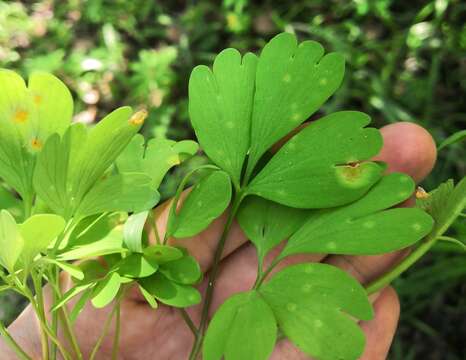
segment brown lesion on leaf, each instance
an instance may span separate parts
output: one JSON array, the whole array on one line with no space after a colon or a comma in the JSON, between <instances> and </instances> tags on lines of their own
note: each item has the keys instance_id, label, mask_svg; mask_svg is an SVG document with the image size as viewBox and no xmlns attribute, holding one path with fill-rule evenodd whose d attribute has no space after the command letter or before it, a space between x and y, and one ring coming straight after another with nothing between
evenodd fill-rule
<instances>
[{"instance_id":1,"label":"brown lesion on leaf","mask_svg":"<svg viewBox=\"0 0 466 360\"><path fill-rule=\"evenodd\" d=\"M343 178L345 180L349 182L353 182L359 180L361 176L363 170L360 162L351 162L344 164L336 165L339 171L339 173Z\"/></svg>"},{"instance_id":2,"label":"brown lesion on leaf","mask_svg":"<svg viewBox=\"0 0 466 360\"><path fill-rule=\"evenodd\" d=\"M42 101L42 97L39 95L33 95L33 100L36 105L40 105Z\"/></svg>"}]
</instances>

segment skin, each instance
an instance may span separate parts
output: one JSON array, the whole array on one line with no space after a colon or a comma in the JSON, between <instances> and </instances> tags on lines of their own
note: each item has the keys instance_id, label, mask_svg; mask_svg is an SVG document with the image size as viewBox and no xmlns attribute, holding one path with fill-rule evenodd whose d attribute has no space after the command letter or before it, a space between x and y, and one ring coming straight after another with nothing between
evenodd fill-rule
<instances>
[{"instance_id":1,"label":"skin","mask_svg":"<svg viewBox=\"0 0 466 360\"><path fill-rule=\"evenodd\" d=\"M122 302L122 327L119 358L124 360L149 359L177 360L187 358L193 342L193 337L177 310L162 306L155 312L144 302L136 289L132 289ZM436 158L435 143L427 131L413 123L397 123L381 128L385 146L376 159L388 162L388 171L403 171L419 182L432 170ZM212 304L212 313L232 294L250 289L255 281L257 262L254 248L247 241L236 223L232 229L227 241ZM397 325L400 309L398 298L393 288L388 287L371 297L376 312L373 320L361 323L367 339L366 348L361 360L381 360L386 359ZM304 261L320 261L338 266L352 275L365 284L375 279L395 265L408 251L403 251L376 256L341 256L318 254L298 256L286 260L277 268ZM212 223L209 228L192 238L174 241L170 243L186 247L197 259L205 273L211 266L216 245L226 219L224 215ZM110 310L110 306L99 311L88 305L81 314L76 323L76 333L85 358L87 358L101 332L102 326ZM8 329L20 345L35 359L40 359L41 355L37 324L30 308L26 309ZM292 360L310 359L285 339L278 342L271 358L273 360L285 359ZM159 232L163 233L168 213L169 203L164 203L156 209ZM97 359L110 359L113 334L112 330L104 342ZM15 355L0 341L0 353L3 359L16 359ZM199 323L201 306L189 308L188 312L195 323ZM200 286L201 293L206 287L205 281Z\"/></svg>"}]
</instances>

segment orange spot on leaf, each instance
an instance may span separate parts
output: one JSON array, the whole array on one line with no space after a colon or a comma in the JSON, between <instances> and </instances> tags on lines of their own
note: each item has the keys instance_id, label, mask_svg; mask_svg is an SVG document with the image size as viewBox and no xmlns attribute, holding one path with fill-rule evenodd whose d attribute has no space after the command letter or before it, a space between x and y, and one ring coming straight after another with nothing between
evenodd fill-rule
<instances>
[{"instance_id":1,"label":"orange spot on leaf","mask_svg":"<svg viewBox=\"0 0 466 360\"><path fill-rule=\"evenodd\" d=\"M14 115L13 120L18 123L23 123L27 121L29 114L27 111L21 110L17 110L15 114Z\"/></svg>"},{"instance_id":2,"label":"orange spot on leaf","mask_svg":"<svg viewBox=\"0 0 466 360\"><path fill-rule=\"evenodd\" d=\"M133 114L129 120L129 124L130 123L134 125L139 125L143 124L148 115L148 112L145 110L141 110Z\"/></svg>"}]
</instances>

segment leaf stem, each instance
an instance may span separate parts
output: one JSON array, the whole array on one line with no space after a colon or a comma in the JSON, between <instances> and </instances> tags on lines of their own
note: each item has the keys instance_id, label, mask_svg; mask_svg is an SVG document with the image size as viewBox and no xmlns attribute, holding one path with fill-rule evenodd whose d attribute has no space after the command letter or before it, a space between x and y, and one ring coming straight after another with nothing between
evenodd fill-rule
<instances>
[{"instance_id":1,"label":"leaf stem","mask_svg":"<svg viewBox=\"0 0 466 360\"><path fill-rule=\"evenodd\" d=\"M32 272L31 275L35 292L36 293L38 313L37 315L41 317L45 322L46 320L45 311L44 300L41 281L42 275L40 274L36 274ZM40 330L40 334L42 351L42 355L43 359L49 359L49 343L47 335L45 331L41 325Z\"/></svg>"},{"instance_id":2,"label":"leaf stem","mask_svg":"<svg viewBox=\"0 0 466 360\"><path fill-rule=\"evenodd\" d=\"M115 304L113 308L109 314L104 324L101 335L100 336L97 341L89 358L89 360L94 360L97 353L110 328L111 323L115 314L116 314L117 310L117 305Z\"/></svg>"},{"instance_id":3,"label":"leaf stem","mask_svg":"<svg viewBox=\"0 0 466 360\"><path fill-rule=\"evenodd\" d=\"M279 256L275 258L266 270L260 275L259 273L258 275L255 283L253 289L259 289L262 284L267 277L278 264L282 259Z\"/></svg>"},{"instance_id":4,"label":"leaf stem","mask_svg":"<svg viewBox=\"0 0 466 360\"><path fill-rule=\"evenodd\" d=\"M179 310L182 317L193 334L196 339L199 335L199 331L195 325L194 324L191 318L184 308L180 308Z\"/></svg>"},{"instance_id":5,"label":"leaf stem","mask_svg":"<svg viewBox=\"0 0 466 360\"><path fill-rule=\"evenodd\" d=\"M115 328L115 333L113 343L112 356L112 360L117 360L118 356L119 346L120 342L121 326L121 303L119 300L117 304Z\"/></svg>"},{"instance_id":6,"label":"leaf stem","mask_svg":"<svg viewBox=\"0 0 466 360\"><path fill-rule=\"evenodd\" d=\"M4 325L2 321L0 321L0 334L5 341L16 354L20 360L32 360L32 358L25 353L25 352L14 339L8 331Z\"/></svg>"},{"instance_id":7,"label":"leaf stem","mask_svg":"<svg viewBox=\"0 0 466 360\"><path fill-rule=\"evenodd\" d=\"M425 238L425 240L417 248L406 257L394 268L366 286L366 290L369 295L374 293L378 291L388 285L410 267L418 260L434 245L438 238L433 232Z\"/></svg>"},{"instance_id":8,"label":"leaf stem","mask_svg":"<svg viewBox=\"0 0 466 360\"><path fill-rule=\"evenodd\" d=\"M216 278L218 274L221 259L226 240L230 231L233 221L241 203L246 194L241 192L235 194L231 209L216 249L212 268L209 274L208 282L206 292L204 306L203 304L201 319L199 329L199 336L195 338L195 339L189 359L193 360L197 359L202 345L203 335L206 329L210 307L211 305Z\"/></svg>"}]
</instances>

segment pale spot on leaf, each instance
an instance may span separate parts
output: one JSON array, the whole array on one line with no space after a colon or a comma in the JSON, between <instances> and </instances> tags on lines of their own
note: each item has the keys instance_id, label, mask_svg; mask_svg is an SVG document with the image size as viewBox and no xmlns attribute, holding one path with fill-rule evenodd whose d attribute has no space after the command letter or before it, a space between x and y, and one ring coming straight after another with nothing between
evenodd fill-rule
<instances>
[{"instance_id":1,"label":"pale spot on leaf","mask_svg":"<svg viewBox=\"0 0 466 360\"><path fill-rule=\"evenodd\" d=\"M323 322L321 320L317 319L315 320L314 321L314 326L317 328L319 328L323 326Z\"/></svg>"},{"instance_id":2,"label":"pale spot on leaf","mask_svg":"<svg viewBox=\"0 0 466 360\"><path fill-rule=\"evenodd\" d=\"M329 242L327 245L327 249L331 250L335 250L337 247L336 243L334 242Z\"/></svg>"},{"instance_id":3,"label":"pale spot on leaf","mask_svg":"<svg viewBox=\"0 0 466 360\"><path fill-rule=\"evenodd\" d=\"M294 303L288 303L287 305L287 309L291 312L295 311L297 307L298 306Z\"/></svg>"},{"instance_id":4,"label":"pale spot on leaf","mask_svg":"<svg viewBox=\"0 0 466 360\"><path fill-rule=\"evenodd\" d=\"M312 287L310 284L304 284L302 287L302 291L305 293L309 293Z\"/></svg>"},{"instance_id":5,"label":"pale spot on leaf","mask_svg":"<svg viewBox=\"0 0 466 360\"><path fill-rule=\"evenodd\" d=\"M283 78L283 81L287 83L289 83L291 80L291 75L289 74L285 74Z\"/></svg>"},{"instance_id":6,"label":"pale spot on leaf","mask_svg":"<svg viewBox=\"0 0 466 360\"><path fill-rule=\"evenodd\" d=\"M375 226L375 222L373 221L367 221L363 223L363 225L364 227L369 229L374 227Z\"/></svg>"},{"instance_id":7,"label":"pale spot on leaf","mask_svg":"<svg viewBox=\"0 0 466 360\"><path fill-rule=\"evenodd\" d=\"M417 223L414 223L412 226L412 228L416 231L420 231L422 228L421 224Z\"/></svg>"},{"instance_id":8,"label":"pale spot on leaf","mask_svg":"<svg viewBox=\"0 0 466 360\"><path fill-rule=\"evenodd\" d=\"M327 85L328 81L326 78L322 78L319 80L319 84L323 86L326 85Z\"/></svg>"}]
</instances>

